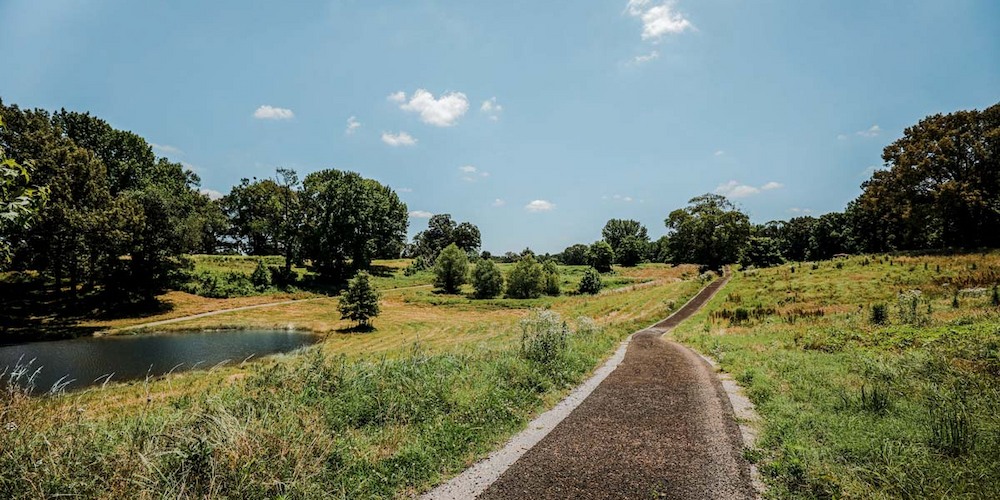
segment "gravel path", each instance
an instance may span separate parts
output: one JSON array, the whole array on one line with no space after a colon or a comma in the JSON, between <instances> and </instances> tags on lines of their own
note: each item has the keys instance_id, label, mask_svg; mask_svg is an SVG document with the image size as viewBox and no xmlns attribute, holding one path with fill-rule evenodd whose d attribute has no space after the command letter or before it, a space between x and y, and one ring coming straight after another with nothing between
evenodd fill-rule
<instances>
[{"instance_id":1,"label":"gravel path","mask_svg":"<svg viewBox=\"0 0 1000 500\"><path fill-rule=\"evenodd\" d=\"M727 280L720 280L708 287L671 317L634 335L621 365L596 388L593 393L543 439L511 466L478 497L483 499L566 498L661 498L750 499L756 496L751 481L749 465L742 457L742 439L726 394L709 364L692 351L676 343L664 341L662 335L698 310Z\"/></svg>"}]
</instances>

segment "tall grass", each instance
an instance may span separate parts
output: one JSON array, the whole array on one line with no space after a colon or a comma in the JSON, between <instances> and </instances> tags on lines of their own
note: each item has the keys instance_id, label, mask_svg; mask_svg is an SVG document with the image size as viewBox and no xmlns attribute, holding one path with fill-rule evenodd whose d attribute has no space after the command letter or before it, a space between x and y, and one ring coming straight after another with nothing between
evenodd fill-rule
<instances>
[{"instance_id":1,"label":"tall grass","mask_svg":"<svg viewBox=\"0 0 1000 500\"><path fill-rule=\"evenodd\" d=\"M783 266L738 274L704 311L676 329L673 335L716 357L724 369L737 375L764 420L754 456L774 498L1000 498L1000 359L1000 317L988 292L1000 277L1000 253L947 256L854 257L843 261L843 267L821 265L815 268ZM752 297L759 316L749 315L746 321L734 321L729 318L739 297ZM800 316L792 323L786 318L796 310L823 310L823 314ZM949 306L958 295L966 298L957 309Z\"/></svg>"}]
</instances>

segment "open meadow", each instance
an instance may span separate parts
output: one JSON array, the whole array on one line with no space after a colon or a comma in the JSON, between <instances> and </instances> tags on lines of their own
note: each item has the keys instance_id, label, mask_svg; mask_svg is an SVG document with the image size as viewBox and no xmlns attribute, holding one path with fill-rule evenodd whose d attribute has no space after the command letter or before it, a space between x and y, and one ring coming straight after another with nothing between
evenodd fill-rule
<instances>
[{"instance_id":1,"label":"open meadow","mask_svg":"<svg viewBox=\"0 0 1000 500\"><path fill-rule=\"evenodd\" d=\"M747 451L748 457L757 462L770 489L767 495L778 498L1000 498L1000 299L996 288L1000 278L1000 254L994 252L950 256L894 255L857 256L814 263L792 263L772 268L739 272L702 312L673 331L673 337L712 357L744 387L764 421L756 449Z\"/></svg>"}]
</instances>

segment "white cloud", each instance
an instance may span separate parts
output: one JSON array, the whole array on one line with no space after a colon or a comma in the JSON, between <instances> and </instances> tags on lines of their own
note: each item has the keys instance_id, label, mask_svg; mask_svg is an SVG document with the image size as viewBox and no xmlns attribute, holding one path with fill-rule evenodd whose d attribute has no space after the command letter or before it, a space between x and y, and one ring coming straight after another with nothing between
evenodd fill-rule
<instances>
[{"instance_id":1,"label":"white cloud","mask_svg":"<svg viewBox=\"0 0 1000 500\"><path fill-rule=\"evenodd\" d=\"M273 107L269 105L261 105L254 113L254 117L258 119L264 119L281 120L290 119L294 117L293 111L289 109L277 107Z\"/></svg>"},{"instance_id":2,"label":"white cloud","mask_svg":"<svg viewBox=\"0 0 1000 500\"><path fill-rule=\"evenodd\" d=\"M390 95L390 100L401 102L400 109L407 111L419 113L421 120L425 123L441 127L453 126L469 109L469 103L466 95L460 92L452 92L446 93L435 99L432 93L423 89L418 89L405 103L405 93L400 92Z\"/></svg>"},{"instance_id":3,"label":"white cloud","mask_svg":"<svg viewBox=\"0 0 1000 500\"><path fill-rule=\"evenodd\" d=\"M181 165L187 170L189 170L196 173L200 171L199 167L190 163L181 161Z\"/></svg>"},{"instance_id":4,"label":"white cloud","mask_svg":"<svg viewBox=\"0 0 1000 500\"><path fill-rule=\"evenodd\" d=\"M778 189L784 187L783 184L772 181L765 184L763 186L757 187L740 183L734 180L732 180L724 184L719 185L714 192L729 198L738 198L745 197L757 194L762 191Z\"/></svg>"},{"instance_id":5,"label":"white cloud","mask_svg":"<svg viewBox=\"0 0 1000 500\"><path fill-rule=\"evenodd\" d=\"M714 152L714 156L723 156L725 153L726 152L722 150L718 150Z\"/></svg>"},{"instance_id":6,"label":"white cloud","mask_svg":"<svg viewBox=\"0 0 1000 500\"><path fill-rule=\"evenodd\" d=\"M499 115L503 110L502 105L498 104L496 97L492 97L492 98L483 102L480 107L480 111L487 114L491 120L497 121L499 119Z\"/></svg>"},{"instance_id":7,"label":"white cloud","mask_svg":"<svg viewBox=\"0 0 1000 500\"><path fill-rule=\"evenodd\" d=\"M556 205L553 203L546 200L534 200L523 207L529 212L533 212L533 213L550 211L555 209Z\"/></svg>"},{"instance_id":8,"label":"white cloud","mask_svg":"<svg viewBox=\"0 0 1000 500\"><path fill-rule=\"evenodd\" d=\"M388 101L403 103L406 99L406 95L404 91L398 91L387 96Z\"/></svg>"},{"instance_id":9,"label":"white cloud","mask_svg":"<svg viewBox=\"0 0 1000 500\"><path fill-rule=\"evenodd\" d=\"M879 135L881 131L880 127L876 124L868 129L856 132L857 135L864 137L870 138L875 137Z\"/></svg>"},{"instance_id":10,"label":"white cloud","mask_svg":"<svg viewBox=\"0 0 1000 500\"><path fill-rule=\"evenodd\" d=\"M812 209L804 208L806 209L800 208L790 208L788 211L792 213L799 214L807 214L812 213Z\"/></svg>"},{"instance_id":11,"label":"white cloud","mask_svg":"<svg viewBox=\"0 0 1000 500\"><path fill-rule=\"evenodd\" d=\"M176 147L168 145L162 145L154 143L149 143L149 144L153 150L164 155L169 154L173 154L178 155L183 154L183 151Z\"/></svg>"},{"instance_id":12,"label":"white cloud","mask_svg":"<svg viewBox=\"0 0 1000 500\"><path fill-rule=\"evenodd\" d=\"M211 189L203 188L198 191L212 200L217 200L223 197L223 195L221 192Z\"/></svg>"},{"instance_id":13,"label":"white cloud","mask_svg":"<svg viewBox=\"0 0 1000 500\"><path fill-rule=\"evenodd\" d=\"M658 4L653 4L652 0L629 0L626 9L628 14L641 20L643 25L641 39L657 42L666 34L679 34L685 31L694 29L693 24L680 13L674 10L674 2L669 0Z\"/></svg>"},{"instance_id":14,"label":"white cloud","mask_svg":"<svg viewBox=\"0 0 1000 500\"><path fill-rule=\"evenodd\" d=\"M362 125L356 118L355 116L350 116L347 121L347 126L345 130L345 134L353 134L357 128L361 127Z\"/></svg>"},{"instance_id":15,"label":"white cloud","mask_svg":"<svg viewBox=\"0 0 1000 500\"><path fill-rule=\"evenodd\" d=\"M417 210L409 212L409 216L413 218L429 218L433 216L434 214L430 212L426 211Z\"/></svg>"},{"instance_id":16,"label":"white cloud","mask_svg":"<svg viewBox=\"0 0 1000 500\"><path fill-rule=\"evenodd\" d=\"M659 53L657 50L653 50L648 54L640 55L633 57L633 64L640 65L645 63L659 58Z\"/></svg>"},{"instance_id":17,"label":"white cloud","mask_svg":"<svg viewBox=\"0 0 1000 500\"><path fill-rule=\"evenodd\" d=\"M387 132L383 132L380 139L386 144L394 147L403 146L413 146L419 141L406 132L400 131L399 133L395 134Z\"/></svg>"},{"instance_id":18,"label":"white cloud","mask_svg":"<svg viewBox=\"0 0 1000 500\"><path fill-rule=\"evenodd\" d=\"M501 207L505 205L506 204L505 200L498 198L493 201L492 206L495 207Z\"/></svg>"},{"instance_id":19,"label":"white cloud","mask_svg":"<svg viewBox=\"0 0 1000 500\"><path fill-rule=\"evenodd\" d=\"M461 166L458 170L463 174L462 179L468 182L474 182L477 180L477 176L483 178L489 177L491 173L483 171L479 171L475 166L469 165Z\"/></svg>"},{"instance_id":20,"label":"white cloud","mask_svg":"<svg viewBox=\"0 0 1000 500\"><path fill-rule=\"evenodd\" d=\"M406 193L410 193L414 191L412 190L414 189L405 187L403 188L398 189L399 192Z\"/></svg>"}]
</instances>

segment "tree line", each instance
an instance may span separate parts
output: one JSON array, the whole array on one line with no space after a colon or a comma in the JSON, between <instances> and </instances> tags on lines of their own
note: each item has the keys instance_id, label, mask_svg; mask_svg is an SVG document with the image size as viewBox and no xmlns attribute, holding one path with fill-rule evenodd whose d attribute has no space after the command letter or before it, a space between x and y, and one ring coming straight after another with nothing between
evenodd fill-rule
<instances>
[{"instance_id":1,"label":"tree line","mask_svg":"<svg viewBox=\"0 0 1000 500\"><path fill-rule=\"evenodd\" d=\"M839 212L752 224L748 216L723 196L708 193L690 200L688 206L671 212L664 221L667 235L650 242L646 228L636 221L612 219L603 227L602 240L592 245L574 244L555 256L565 264L598 264L607 249L597 247L604 242L611 248L613 261L626 267L642 261L701 264L712 269L731 262L762 267L793 261L828 259L838 254L925 250L964 250L1000 247L1000 103L985 109L930 115L904 131L904 135L883 149L884 165L861 185L862 193Z\"/></svg>"},{"instance_id":2,"label":"tree line","mask_svg":"<svg viewBox=\"0 0 1000 500\"><path fill-rule=\"evenodd\" d=\"M392 189L356 173L329 169L311 173L300 181L294 170L278 169L275 179L244 179L221 199L214 200L199 191L200 178L181 164L155 155L148 141L131 132L119 130L89 113L20 108L0 102L0 158L4 167L3 198L4 222L0 229L0 269L35 270L51 282L51 288L60 293L97 292L111 303L148 301L177 283L190 265L184 255L192 253L219 253L278 254L286 256L285 276L294 262L308 262L322 279L341 282L360 269L367 269L374 258L398 257L404 248L408 218L407 207Z\"/></svg>"}]
</instances>

